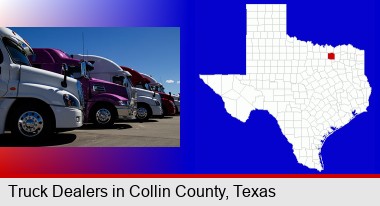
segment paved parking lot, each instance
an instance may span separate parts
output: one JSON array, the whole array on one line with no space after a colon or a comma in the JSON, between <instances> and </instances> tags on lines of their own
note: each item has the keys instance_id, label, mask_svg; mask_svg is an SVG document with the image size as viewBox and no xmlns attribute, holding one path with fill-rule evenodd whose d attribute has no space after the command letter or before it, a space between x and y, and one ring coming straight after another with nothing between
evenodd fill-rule
<instances>
[{"instance_id":1,"label":"paved parking lot","mask_svg":"<svg viewBox=\"0 0 380 206\"><path fill-rule=\"evenodd\" d=\"M112 128L106 129L99 129L90 124L76 130L68 132L60 133L51 137L44 141L33 143L27 143L18 141L9 134L0 135L0 147L8 146L12 147L25 146L48 146L71 147L180 147L180 116L174 116L172 117L165 117L161 119L152 119L147 122L141 123L132 121L116 123Z\"/></svg>"}]
</instances>

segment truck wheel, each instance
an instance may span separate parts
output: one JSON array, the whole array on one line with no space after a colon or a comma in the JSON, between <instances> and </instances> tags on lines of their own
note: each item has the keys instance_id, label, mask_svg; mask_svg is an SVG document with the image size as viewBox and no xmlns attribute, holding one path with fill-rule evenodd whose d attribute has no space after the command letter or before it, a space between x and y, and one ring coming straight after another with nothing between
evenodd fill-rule
<instances>
[{"instance_id":1,"label":"truck wheel","mask_svg":"<svg viewBox=\"0 0 380 206\"><path fill-rule=\"evenodd\" d=\"M150 117L152 114L152 113L149 107L145 105L138 105L136 117L139 121L147 121Z\"/></svg>"},{"instance_id":2,"label":"truck wheel","mask_svg":"<svg viewBox=\"0 0 380 206\"><path fill-rule=\"evenodd\" d=\"M30 105L22 105L15 109L12 115L11 126L11 130L12 134L27 141L34 141L40 139L45 138L52 134L54 125L52 124L53 120L45 109Z\"/></svg>"},{"instance_id":3,"label":"truck wheel","mask_svg":"<svg viewBox=\"0 0 380 206\"><path fill-rule=\"evenodd\" d=\"M115 121L116 117L116 113L115 113L113 108L107 105L101 105L99 106L98 106L93 110L92 117L94 124L95 124L100 127L109 127L113 125Z\"/></svg>"}]
</instances>

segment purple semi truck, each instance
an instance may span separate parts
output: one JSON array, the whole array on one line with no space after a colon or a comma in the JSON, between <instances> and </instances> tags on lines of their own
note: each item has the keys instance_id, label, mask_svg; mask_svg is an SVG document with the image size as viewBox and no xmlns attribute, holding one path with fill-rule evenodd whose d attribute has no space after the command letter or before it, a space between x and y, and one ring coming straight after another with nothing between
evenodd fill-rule
<instances>
[{"instance_id":1,"label":"purple semi truck","mask_svg":"<svg viewBox=\"0 0 380 206\"><path fill-rule=\"evenodd\" d=\"M112 126L117 119L127 120L130 119L135 119L137 109L135 99L132 95L128 93L125 87L109 82L98 79L91 78L87 72L92 70L93 68L91 64L87 62L74 59L61 50L48 48L32 48L35 54L29 58L34 67L61 74L62 70L62 64L67 64L69 75L79 80L82 84L85 105L84 110L84 123L93 123L100 127L107 127Z\"/></svg>"}]
</instances>

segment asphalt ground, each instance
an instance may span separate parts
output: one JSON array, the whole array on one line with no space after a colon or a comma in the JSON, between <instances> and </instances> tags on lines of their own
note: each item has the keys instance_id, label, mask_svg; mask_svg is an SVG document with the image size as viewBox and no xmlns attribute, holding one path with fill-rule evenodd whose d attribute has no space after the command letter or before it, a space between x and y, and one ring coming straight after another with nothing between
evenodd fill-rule
<instances>
[{"instance_id":1,"label":"asphalt ground","mask_svg":"<svg viewBox=\"0 0 380 206\"><path fill-rule=\"evenodd\" d=\"M153 118L146 122L141 123L136 121L128 121L115 123L112 128L102 129L97 128L92 124L87 124L80 128L72 131L55 134L41 141L35 142L27 142L19 140L8 133L0 135L0 147L34 147L39 146L62 147L180 147L180 116L168 116L170 117L157 118Z\"/></svg>"}]
</instances>

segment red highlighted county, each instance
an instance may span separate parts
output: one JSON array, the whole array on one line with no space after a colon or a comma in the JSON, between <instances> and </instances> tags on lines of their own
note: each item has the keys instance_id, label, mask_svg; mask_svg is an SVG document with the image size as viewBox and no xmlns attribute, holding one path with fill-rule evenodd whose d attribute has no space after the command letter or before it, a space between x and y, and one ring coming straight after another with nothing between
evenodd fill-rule
<instances>
[{"instance_id":1,"label":"red highlighted county","mask_svg":"<svg viewBox=\"0 0 380 206\"><path fill-rule=\"evenodd\" d=\"M323 163L321 155L321 150L326 138L347 124L358 115L367 111L371 89L367 78L365 74L364 51L349 45L330 46L314 44L309 41L302 41L294 37L288 37L286 30L286 4L247 4L246 66L246 75L200 75L201 79L217 94L221 96L225 104L226 111L233 117L243 122L247 121L252 110L267 110L277 121L282 132L292 146L294 155L299 163L319 171L323 170Z\"/></svg>"},{"instance_id":2,"label":"red highlighted county","mask_svg":"<svg viewBox=\"0 0 380 206\"><path fill-rule=\"evenodd\" d=\"M334 60L335 58L335 54L333 53L328 53L328 59L330 60Z\"/></svg>"}]
</instances>

